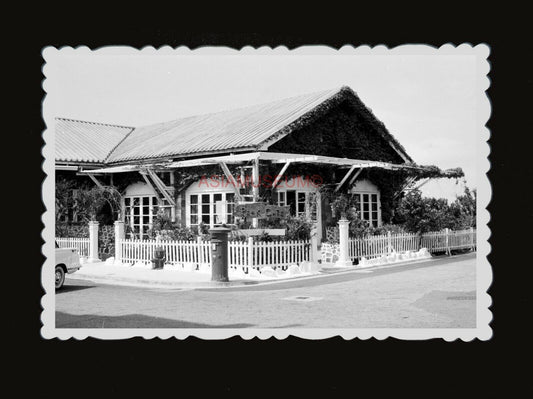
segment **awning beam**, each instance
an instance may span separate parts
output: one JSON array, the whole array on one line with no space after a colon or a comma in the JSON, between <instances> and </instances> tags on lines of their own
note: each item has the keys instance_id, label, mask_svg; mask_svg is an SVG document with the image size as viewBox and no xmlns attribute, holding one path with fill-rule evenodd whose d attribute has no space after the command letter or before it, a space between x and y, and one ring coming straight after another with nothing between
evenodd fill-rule
<instances>
[{"instance_id":1,"label":"awning beam","mask_svg":"<svg viewBox=\"0 0 533 399\"><path fill-rule=\"evenodd\" d=\"M276 188L279 183L279 182L290 165L292 163L289 161L290 162L286 162L276 177L272 185L272 188Z\"/></svg>"},{"instance_id":2,"label":"awning beam","mask_svg":"<svg viewBox=\"0 0 533 399\"><path fill-rule=\"evenodd\" d=\"M147 171L151 178L165 198L170 205L175 206L175 202L171 195L169 193L166 186L152 169L147 169Z\"/></svg>"},{"instance_id":3,"label":"awning beam","mask_svg":"<svg viewBox=\"0 0 533 399\"><path fill-rule=\"evenodd\" d=\"M348 171L343 178L340 183L338 183L334 191L334 192L338 192L344 183L349 177L356 167L356 165L352 165L350 169Z\"/></svg>"},{"instance_id":4,"label":"awning beam","mask_svg":"<svg viewBox=\"0 0 533 399\"><path fill-rule=\"evenodd\" d=\"M237 183L231 172L227 166L225 162L219 162L219 165L230 182L234 187L235 191L235 195L239 202L242 202L243 199L239 191L239 188Z\"/></svg>"},{"instance_id":5,"label":"awning beam","mask_svg":"<svg viewBox=\"0 0 533 399\"><path fill-rule=\"evenodd\" d=\"M363 169L361 167L354 175L350 180L348 184L350 186L354 183L357 178L361 173Z\"/></svg>"},{"instance_id":6,"label":"awning beam","mask_svg":"<svg viewBox=\"0 0 533 399\"><path fill-rule=\"evenodd\" d=\"M91 174L87 174L87 175L99 188L103 188L103 186L97 178Z\"/></svg>"},{"instance_id":7,"label":"awning beam","mask_svg":"<svg viewBox=\"0 0 533 399\"><path fill-rule=\"evenodd\" d=\"M160 163L114 166L86 171L87 174L95 173L119 173L137 171L143 168L148 168L160 170L165 170L199 166L227 164L240 164L252 161L257 162L260 160L269 161L274 164L299 163L308 163L334 165L338 167L350 167L355 166L359 168L379 168L391 170L412 169L424 170L426 168L410 164L394 164L385 162L334 157L305 154L275 153L273 152L252 152L245 153L208 157L188 160Z\"/></svg>"},{"instance_id":8,"label":"awning beam","mask_svg":"<svg viewBox=\"0 0 533 399\"><path fill-rule=\"evenodd\" d=\"M412 189L415 190L419 189L423 186L431 180L432 179L428 178L426 179L414 188Z\"/></svg>"},{"instance_id":9,"label":"awning beam","mask_svg":"<svg viewBox=\"0 0 533 399\"><path fill-rule=\"evenodd\" d=\"M142 170L139 171L139 172L145 181L148 186L152 188L158 199L158 201L162 202L162 199L155 187L153 185L149 178L147 176L147 172Z\"/></svg>"}]
</instances>

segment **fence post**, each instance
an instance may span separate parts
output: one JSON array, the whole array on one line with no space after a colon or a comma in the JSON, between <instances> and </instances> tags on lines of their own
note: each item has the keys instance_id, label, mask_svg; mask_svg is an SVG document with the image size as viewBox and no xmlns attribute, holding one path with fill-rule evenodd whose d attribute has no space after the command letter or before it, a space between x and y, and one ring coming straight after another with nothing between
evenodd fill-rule
<instances>
[{"instance_id":1,"label":"fence post","mask_svg":"<svg viewBox=\"0 0 533 399\"><path fill-rule=\"evenodd\" d=\"M338 221L339 227L339 258L335 265L338 266L344 267L348 266L352 266L352 262L349 256L349 232L348 228L350 223L347 219L342 219Z\"/></svg>"},{"instance_id":2,"label":"fence post","mask_svg":"<svg viewBox=\"0 0 533 399\"><path fill-rule=\"evenodd\" d=\"M115 236L115 262L121 262L122 258L122 253L121 242L120 240L124 239L125 235L125 233L124 222L118 220L114 222Z\"/></svg>"},{"instance_id":3,"label":"fence post","mask_svg":"<svg viewBox=\"0 0 533 399\"><path fill-rule=\"evenodd\" d=\"M89 221L89 255L88 262L94 263L100 261L98 257L98 229L99 223L96 221Z\"/></svg>"},{"instance_id":4,"label":"fence post","mask_svg":"<svg viewBox=\"0 0 533 399\"><path fill-rule=\"evenodd\" d=\"M250 271L253 266L253 249L254 241L252 236L248 237L248 245L247 249L248 253L248 267Z\"/></svg>"},{"instance_id":5,"label":"fence post","mask_svg":"<svg viewBox=\"0 0 533 399\"><path fill-rule=\"evenodd\" d=\"M318 252L318 244L317 229L316 224L314 224L310 234L310 242L311 246L310 251L310 262L313 264L317 264L319 259Z\"/></svg>"},{"instance_id":6,"label":"fence post","mask_svg":"<svg viewBox=\"0 0 533 399\"><path fill-rule=\"evenodd\" d=\"M474 250L474 231L473 227L470 227L470 238L471 250Z\"/></svg>"},{"instance_id":7,"label":"fence post","mask_svg":"<svg viewBox=\"0 0 533 399\"><path fill-rule=\"evenodd\" d=\"M202 237L199 235L197 238L197 244L198 258L198 262L199 264L203 264L204 262L203 250L202 243Z\"/></svg>"},{"instance_id":8,"label":"fence post","mask_svg":"<svg viewBox=\"0 0 533 399\"><path fill-rule=\"evenodd\" d=\"M388 254L392 253L392 245L391 232L390 229L387 233L387 237L388 243L387 250Z\"/></svg>"},{"instance_id":9,"label":"fence post","mask_svg":"<svg viewBox=\"0 0 533 399\"><path fill-rule=\"evenodd\" d=\"M446 247L446 251L447 255L451 256L451 252L449 246L449 228L447 228L445 229Z\"/></svg>"}]
</instances>

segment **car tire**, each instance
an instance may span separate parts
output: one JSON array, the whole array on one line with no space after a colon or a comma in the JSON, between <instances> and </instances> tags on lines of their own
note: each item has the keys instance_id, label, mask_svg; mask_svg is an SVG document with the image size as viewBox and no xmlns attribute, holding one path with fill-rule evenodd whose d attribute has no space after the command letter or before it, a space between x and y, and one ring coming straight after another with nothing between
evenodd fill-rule
<instances>
[{"instance_id":1,"label":"car tire","mask_svg":"<svg viewBox=\"0 0 533 399\"><path fill-rule=\"evenodd\" d=\"M60 266L56 266L55 271L55 288L58 289L62 287L65 281L65 273L64 269Z\"/></svg>"}]
</instances>

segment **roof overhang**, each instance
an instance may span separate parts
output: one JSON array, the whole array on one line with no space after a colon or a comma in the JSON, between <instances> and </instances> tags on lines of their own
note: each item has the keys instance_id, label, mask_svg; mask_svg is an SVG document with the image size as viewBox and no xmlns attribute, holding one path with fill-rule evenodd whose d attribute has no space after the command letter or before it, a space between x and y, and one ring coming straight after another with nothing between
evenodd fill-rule
<instances>
[{"instance_id":1,"label":"roof overhang","mask_svg":"<svg viewBox=\"0 0 533 399\"><path fill-rule=\"evenodd\" d=\"M396 164L378 161L362 160L305 154L298 154L267 152L250 152L248 153L207 157L190 160L176 161L172 162L150 163L107 167L85 171L85 173L120 173L138 171L145 169L161 170L160 171L192 167L215 165L222 163L229 164L239 164L254 161L267 161L277 164L284 164L288 162L292 164L297 163L322 164L343 167L372 168L378 168L391 170L412 169L424 170L424 167L411 164Z\"/></svg>"},{"instance_id":2,"label":"roof overhang","mask_svg":"<svg viewBox=\"0 0 533 399\"><path fill-rule=\"evenodd\" d=\"M101 168L105 166L103 163L89 163L77 162L59 161L55 160L55 170L72 171L78 171L90 169Z\"/></svg>"}]
</instances>

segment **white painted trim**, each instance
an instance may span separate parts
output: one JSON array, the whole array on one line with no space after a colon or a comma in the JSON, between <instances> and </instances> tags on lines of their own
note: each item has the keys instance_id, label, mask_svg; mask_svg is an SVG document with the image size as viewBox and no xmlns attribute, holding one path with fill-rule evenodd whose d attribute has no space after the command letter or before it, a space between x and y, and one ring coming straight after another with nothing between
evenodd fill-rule
<instances>
[{"instance_id":1,"label":"white painted trim","mask_svg":"<svg viewBox=\"0 0 533 399\"><path fill-rule=\"evenodd\" d=\"M363 179L356 182L354 186L350 188L349 192L352 194L377 194L378 211L378 220L377 218L378 227L382 227L382 215L381 196L379 188L372 182L367 179ZM369 209L370 215L373 210Z\"/></svg>"},{"instance_id":2,"label":"white painted trim","mask_svg":"<svg viewBox=\"0 0 533 399\"><path fill-rule=\"evenodd\" d=\"M209 227L211 228L215 227L214 224L215 218L217 214L216 211L216 203L214 200L214 194L222 194L222 199L227 205L227 201L226 196L228 194L235 194L233 190L223 191L190 191L186 190L185 194L185 223L186 227L191 227L191 222L190 220L191 216L190 209L191 203L190 199L191 195L198 195L198 203L197 201L199 222L200 224L201 220L201 206L202 208L201 196L204 194L208 194L210 197L209 208L210 206L210 215L214 217L210 217L211 222ZM237 198L235 195L234 195L234 204Z\"/></svg>"}]
</instances>

